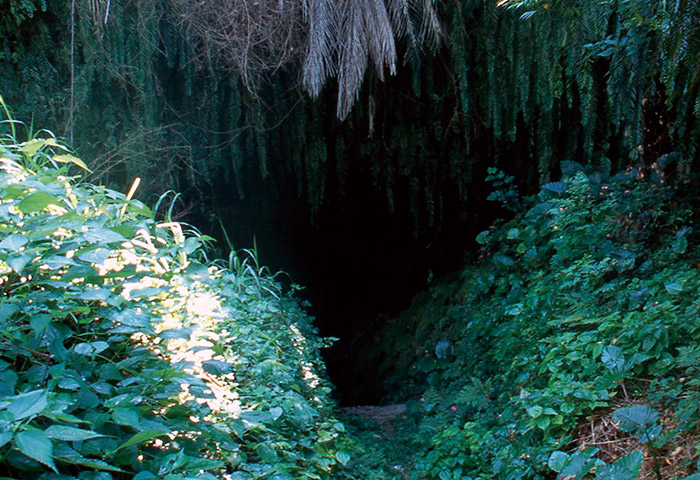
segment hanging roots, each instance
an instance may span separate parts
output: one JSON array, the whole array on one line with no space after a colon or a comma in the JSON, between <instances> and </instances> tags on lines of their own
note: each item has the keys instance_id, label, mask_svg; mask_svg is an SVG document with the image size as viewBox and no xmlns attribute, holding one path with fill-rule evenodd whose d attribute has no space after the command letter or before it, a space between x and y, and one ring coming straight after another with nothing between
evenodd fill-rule
<instances>
[{"instance_id":1,"label":"hanging roots","mask_svg":"<svg viewBox=\"0 0 700 480\"><path fill-rule=\"evenodd\" d=\"M238 74L248 89L254 93L264 75L277 70L287 64L295 63L300 67L303 87L314 97L318 95L330 77L338 77L338 97L337 116L342 119L346 117L356 100L368 66L373 66L378 78L383 80L385 68L393 75L396 70L397 56L396 39L406 39L407 51L413 54L424 44L436 49L442 35L441 27L432 0L173 0L184 25L200 43L201 50L196 60L203 64L213 64Z\"/></svg>"},{"instance_id":2,"label":"hanging roots","mask_svg":"<svg viewBox=\"0 0 700 480\"><path fill-rule=\"evenodd\" d=\"M303 2L295 0L174 0L183 23L190 33L199 39L201 47L197 61L201 64L213 64L239 74L244 84L252 91L258 86L261 76L274 71L286 64L296 61L302 56L306 34L306 29L303 11Z\"/></svg>"}]
</instances>

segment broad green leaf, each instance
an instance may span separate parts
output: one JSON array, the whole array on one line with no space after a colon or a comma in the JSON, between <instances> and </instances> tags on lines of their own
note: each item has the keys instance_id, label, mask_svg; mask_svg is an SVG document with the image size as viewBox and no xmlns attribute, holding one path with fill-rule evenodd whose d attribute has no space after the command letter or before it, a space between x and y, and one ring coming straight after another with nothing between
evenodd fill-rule
<instances>
[{"instance_id":1,"label":"broad green leaf","mask_svg":"<svg viewBox=\"0 0 700 480\"><path fill-rule=\"evenodd\" d=\"M128 440L119 446L118 451L129 446L143 443L149 441L165 434L170 433L166 430L160 429L150 429L138 433L134 435Z\"/></svg>"},{"instance_id":2,"label":"broad green leaf","mask_svg":"<svg viewBox=\"0 0 700 480\"><path fill-rule=\"evenodd\" d=\"M535 418L533 421L534 425L543 430L545 430L551 423L551 417L547 416L542 416Z\"/></svg>"},{"instance_id":3,"label":"broad green leaf","mask_svg":"<svg viewBox=\"0 0 700 480\"><path fill-rule=\"evenodd\" d=\"M225 375L234 371L234 365L230 363L217 360L210 360L202 363L202 367L204 371L213 375Z\"/></svg>"},{"instance_id":4,"label":"broad green leaf","mask_svg":"<svg viewBox=\"0 0 700 480\"><path fill-rule=\"evenodd\" d=\"M7 444L9 442L13 439L13 433L9 432L4 432L0 433L0 448Z\"/></svg>"},{"instance_id":5,"label":"broad green leaf","mask_svg":"<svg viewBox=\"0 0 700 480\"><path fill-rule=\"evenodd\" d=\"M17 206L20 211L26 214L40 212L50 205L60 205L60 200L53 195L41 191L37 191L32 193L22 200Z\"/></svg>"},{"instance_id":6,"label":"broad green leaf","mask_svg":"<svg viewBox=\"0 0 700 480\"><path fill-rule=\"evenodd\" d=\"M55 155L52 157L54 161L61 163L65 163L74 164L87 171L90 172L90 170L84 162L80 159L70 154L62 154L60 155Z\"/></svg>"},{"instance_id":7,"label":"broad green leaf","mask_svg":"<svg viewBox=\"0 0 700 480\"><path fill-rule=\"evenodd\" d=\"M622 350L618 347L612 345L608 345L603 349L601 359L604 364L608 370L619 371L623 368L625 364L625 359Z\"/></svg>"},{"instance_id":8,"label":"broad green leaf","mask_svg":"<svg viewBox=\"0 0 700 480\"><path fill-rule=\"evenodd\" d=\"M37 315L33 315L30 320L30 324L33 331L38 336L44 333L50 324L52 320L52 316L47 314L39 314Z\"/></svg>"},{"instance_id":9,"label":"broad green leaf","mask_svg":"<svg viewBox=\"0 0 700 480\"><path fill-rule=\"evenodd\" d=\"M75 294L75 298L85 301L104 301L108 299L113 294L109 289L105 288L96 288L94 289L85 290L76 295Z\"/></svg>"},{"instance_id":10,"label":"broad green leaf","mask_svg":"<svg viewBox=\"0 0 700 480\"><path fill-rule=\"evenodd\" d=\"M89 355L93 353L94 349L90 343L79 343L73 348L74 352L79 355Z\"/></svg>"},{"instance_id":11,"label":"broad green leaf","mask_svg":"<svg viewBox=\"0 0 700 480\"><path fill-rule=\"evenodd\" d=\"M618 459L614 464L601 466L596 473L596 480L635 480L639 474L644 456L642 450L638 450Z\"/></svg>"},{"instance_id":12,"label":"broad green leaf","mask_svg":"<svg viewBox=\"0 0 700 480\"><path fill-rule=\"evenodd\" d=\"M10 303L2 303L0 306L0 322L4 322L8 320L10 316L17 312L20 308L15 305Z\"/></svg>"},{"instance_id":13,"label":"broad green leaf","mask_svg":"<svg viewBox=\"0 0 700 480\"><path fill-rule=\"evenodd\" d=\"M560 451L554 451L550 456L548 463L549 467L554 471L558 473L561 472L568 463L569 459L569 455L567 453Z\"/></svg>"},{"instance_id":14,"label":"broad green leaf","mask_svg":"<svg viewBox=\"0 0 700 480\"><path fill-rule=\"evenodd\" d=\"M89 430L85 430L73 427L58 425L52 425L45 430L44 432L48 437L60 440L69 441L81 441L99 437L103 437L103 435L97 433Z\"/></svg>"},{"instance_id":15,"label":"broad green leaf","mask_svg":"<svg viewBox=\"0 0 700 480\"><path fill-rule=\"evenodd\" d=\"M109 348L109 343L102 341L95 341L97 342L92 342L91 344L94 349L96 354L102 353L104 351Z\"/></svg>"},{"instance_id":16,"label":"broad green leaf","mask_svg":"<svg viewBox=\"0 0 700 480\"><path fill-rule=\"evenodd\" d=\"M536 405L527 408L527 412L530 417L535 418L540 417L544 412L544 408L538 405Z\"/></svg>"},{"instance_id":17,"label":"broad green leaf","mask_svg":"<svg viewBox=\"0 0 700 480\"><path fill-rule=\"evenodd\" d=\"M564 193L567 190L568 186L566 183L560 182L553 182L542 185L541 189L545 191L560 195Z\"/></svg>"},{"instance_id":18,"label":"broad green leaf","mask_svg":"<svg viewBox=\"0 0 700 480\"><path fill-rule=\"evenodd\" d=\"M1 372L0 373L0 397L7 397L15 395L15 388L17 383L18 377L17 373L12 370L6 370Z\"/></svg>"},{"instance_id":19,"label":"broad green leaf","mask_svg":"<svg viewBox=\"0 0 700 480\"><path fill-rule=\"evenodd\" d=\"M43 411L47 406L47 398L46 391L42 390L35 390L14 397L13 402L6 408L14 417L16 421L33 416Z\"/></svg>"},{"instance_id":20,"label":"broad green leaf","mask_svg":"<svg viewBox=\"0 0 700 480\"><path fill-rule=\"evenodd\" d=\"M501 266L508 267L513 266L515 263L513 259L509 256L504 254L498 254L494 255L493 259L494 263Z\"/></svg>"},{"instance_id":21,"label":"broad green leaf","mask_svg":"<svg viewBox=\"0 0 700 480\"><path fill-rule=\"evenodd\" d=\"M76 465L93 469L97 469L106 471L119 472L123 472L125 471L104 461L96 459L81 457L83 458L73 458L68 462Z\"/></svg>"},{"instance_id":22,"label":"broad green leaf","mask_svg":"<svg viewBox=\"0 0 700 480\"><path fill-rule=\"evenodd\" d=\"M29 239L23 235L19 234L13 234L4 238L0 243L0 250L14 251L15 252L29 243Z\"/></svg>"},{"instance_id":23,"label":"broad green leaf","mask_svg":"<svg viewBox=\"0 0 700 480\"><path fill-rule=\"evenodd\" d=\"M687 250L688 243L687 239L683 236L680 236L675 239L673 243L672 248L675 253L682 254Z\"/></svg>"},{"instance_id":24,"label":"broad green leaf","mask_svg":"<svg viewBox=\"0 0 700 480\"><path fill-rule=\"evenodd\" d=\"M139 415L137 410L132 408L119 408L114 410L112 414L112 418L114 422L120 425L129 426L134 428L138 428L139 424Z\"/></svg>"},{"instance_id":25,"label":"broad green leaf","mask_svg":"<svg viewBox=\"0 0 700 480\"><path fill-rule=\"evenodd\" d=\"M151 328L151 323L149 317L143 312L132 309L127 309L113 315L111 319L124 325L139 328Z\"/></svg>"},{"instance_id":26,"label":"broad green leaf","mask_svg":"<svg viewBox=\"0 0 700 480\"><path fill-rule=\"evenodd\" d=\"M349 462L351 458L350 454L346 452L341 450L341 451L336 452L334 456L338 461L338 462L344 466L346 466L348 462Z\"/></svg>"},{"instance_id":27,"label":"broad green leaf","mask_svg":"<svg viewBox=\"0 0 700 480\"><path fill-rule=\"evenodd\" d=\"M101 244L120 243L127 240L124 236L106 227L93 227L82 234L85 240L94 244Z\"/></svg>"},{"instance_id":28,"label":"broad green leaf","mask_svg":"<svg viewBox=\"0 0 700 480\"><path fill-rule=\"evenodd\" d=\"M622 430L627 432L637 430L653 424L658 420L659 414L656 410L645 405L632 405L632 406L620 408L614 411L612 417L615 422L619 422L619 428Z\"/></svg>"},{"instance_id":29,"label":"broad green leaf","mask_svg":"<svg viewBox=\"0 0 700 480\"><path fill-rule=\"evenodd\" d=\"M599 450L597 449L578 451L571 455L567 464L561 471L557 479L564 479L568 480L583 479L588 472L595 466L595 462L590 458Z\"/></svg>"},{"instance_id":30,"label":"broad green leaf","mask_svg":"<svg viewBox=\"0 0 700 480\"><path fill-rule=\"evenodd\" d=\"M68 150L65 146L58 143L56 139L52 137L50 137L44 140L44 141L47 146L56 147L66 151Z\"/></svg>"},{"instance_id":31,"label":"broad green leaf","mask_svg":"<svg viewBox=\"0 0 700 480\"><path fill-rule=\"evenodd\" d=\"M97 264L101 264L110 257L110 250L103 248L98 248L96 249L92 249L80 252L76 254L76 257L84 261Z\"/></svg>"},{"instance_id":32,"label":"broad green leaf","mask_svg":"<svg viewBox=\"0 0 700 480\"><path fill-rule=\"evenodd\" d=\"M19 275L23 274L24 269L28 263L32 260L33 256L28 254L23 255L10 257L5 260L10 267Z\"/></svg>"},{"instance_id":33,"label":"broad green leaf","mask_svg":"<svg viewBox=\"0 0 700 480\"><path fill-rule=\"evenodd\" d=\"M51 440L41 431L24 431L17 434L15 438L15 443L19 451L26 456L47 466L57 473L59 473L53 461L53 446Z\"/></svg>"},{"instance_id":34,"label":"broad green leaf","mask_svg":"<svg viewBox=\"0 0 700 480\"><path fill-rule=\"evenodd\" d=\"M667 292L671 294L675 294L680 293L683 289L682 285L678 283L674 282L667 282L665 285Z\"/></svg>"},{"instance_id":35,"label":"broad green leaf","mask_svg":"<svg viewBox=\"0 0 700 480\"><path fill-rule=\"evenodd\" d=\"M477 235L476 240L476 242L482 245L488 244L490 233L487 229L486 231L483 231Z\"/></svg>"},{"instance_id":36,"label":"broad green leaf","mask_svg":"<svg viewBox=\"0 0 700 480\"><path fill-rule=\"evenodd\" d=\"M40 149L46 145L46 141L42 139L31 139L26 142L22 143L19 148L19 151L25 154L29 157L33 157Z\"/></svg>"},{"instance_id":37,"label":"broad green leaf","mask_svg":"<svg viewBox=\"0 0 700 480\"><path fill-rule=\"evenodd\" d=\"M274 422L274 420L276 420L282 416L284 412L282 408L278 407L272 407L270 410L270 414Z\"/></svg>"},{"instance_id":38,"label":"broad green leaf","mask_svg":"<svg viewBox=\"0 0 700 480\"><path fill-rule=\"evenodd\" d=\"M133 480L146 480L156 479L160 478L158 477L149 471L143 471L136 474L133 478Z\"/></svg>"}]
</instances>

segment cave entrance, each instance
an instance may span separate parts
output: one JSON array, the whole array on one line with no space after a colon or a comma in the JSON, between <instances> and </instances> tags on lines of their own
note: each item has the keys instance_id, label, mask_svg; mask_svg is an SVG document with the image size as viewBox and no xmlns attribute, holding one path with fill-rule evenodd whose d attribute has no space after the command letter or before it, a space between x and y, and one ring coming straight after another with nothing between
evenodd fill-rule
<instances>
[{"instance_id":1,"label":"cave entrance","mask_svg":"<svg viewBox=\"0 0 700 480\"><path fill-rule=\"evenodd\" d=\"M376 334L386 322L408 307L413 296L428 286L429 280L458 268L477 233L458 211L443 210L442 221L420 227L408 208L390 211L384 196L367 180L371 176L360 174L341 195L329 195L326 204L312 215L307 200L300 198L293 182L283 182L277 177L274 185L260 185L255 195L248 195L245 199L231 198L229 191L218 192L220 218L236 249L251 247L255 238L261 265L289 274L279 278L305 287L298 295L310 302L309 309L321 336L339 338L332 347L323 352L330 378L336 387L335 396L341 405L379 404L386 395L376 359L381 357L374 340ZM406 198L397 198L396 205L410 205Z\"/></svg>"}]
</instances>

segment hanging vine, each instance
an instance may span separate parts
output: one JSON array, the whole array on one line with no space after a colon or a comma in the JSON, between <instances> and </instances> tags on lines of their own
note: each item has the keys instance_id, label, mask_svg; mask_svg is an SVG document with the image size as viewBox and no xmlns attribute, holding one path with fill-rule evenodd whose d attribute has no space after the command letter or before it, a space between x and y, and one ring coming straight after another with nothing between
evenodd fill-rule
<instances>
[{"instance_id":1,"label":"hanging vine","mask_svg":"<svg viewBox=\"0 0 700 480\"><path fill-rule=\"evenodd\" d=\"M634 164L648 171L658 158L676 151L684 173L699 159L700 129L700 3L690 0L669 2L556 0L453 0L435 3L428 0L278 2L147 0L49 2L38 0L0 0L0 49L2 93L23 119L35 117L38 124L53 125L59 135L74 133L74 143L107 182L128 184L136 174L150 179L153 192L174 188L205 202L206 208L224 208L226 194L239 200L267 194L277 178L291 178L314 216L328 202L340 204L356 183L365 180L391 211L412 216L416 232L437 229L450 217L472 215L488 165L517 173L525 192L556 176L562 160L574 160L601 170L615 170ZM231 7L239 4L248 8L248 19Z\"/></svg>"}]
</instances>

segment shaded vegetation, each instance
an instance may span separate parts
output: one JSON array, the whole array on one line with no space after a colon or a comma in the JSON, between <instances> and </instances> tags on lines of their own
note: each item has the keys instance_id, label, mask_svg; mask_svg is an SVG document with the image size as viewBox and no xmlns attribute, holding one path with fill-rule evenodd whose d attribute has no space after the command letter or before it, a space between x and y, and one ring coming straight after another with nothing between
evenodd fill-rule
<instances>
[{"instance_id":1,"label":"shaded vegetation","mask_svg":"<svg viewBox=\"0 0 700 480\"><path fill-rule=\"evenodd\" d=\"M350 478L343 468L356 448L333 413L318 349L324 346L297 300L282 291L272 275L256 263L255 252L231 253L228 262L206 260L208 238L184 224L170 221L163 196L161 221L142 203L113 190L79 181L63 164L83 164L45 131L25 143L5 137L0 144L0 433L0 470L6 478L70 479L151 478L297 479Z\"/></svg>"},{"instance_id":2,"label":"shaded vegetation","mask_svg":"<svg viewBox=\"0 0 700 480\"><path fill-rule=\"evenodd\" d=\"M409 400L418 428L403 436L418 445L408 478L471 479L638 479L696 478L700 413L698 294L700 287L696 231L697 184L689 183L676 188L657 182L650 184L635 179L636 171L611 177L584 170L580 165L568 162L562 182L546 184L539 195L524 199L525 209L510 222L501 222L476 238L482 246L479 259L416 298L412 307L395 320L376 341L378 352L369 362L382 362L392 400Z\"/></svg>"},{"instance_id":3,"label":"shaded vegetation","mask_svg":"<svg viewBox=\"0 0 700 480\"><path fill-rule=\"evenodd\" d=\"M700 138L700 5L696 0L453 0L243 1L109 0L0 0L0 83L19 117L35 119L28 128L8 119L0 143L0 465L7 478L71 479L148 478L314 479L361 478L624 480L698 479L699 379L697 180ZM208 233L246 244L263 229L262 243L281 251L278 264L303 253L300 269L316 284L323 331L343 335L344 349L328 358L348 376L355 399L378 395L376 384L353 386L360 379L382 380L387 401L406 401L406 415L385 431L354 419L347 431L334 410L319 351L324 346L301 302L258 262L256 248L211 263L211 238L175 219L186 219ZM432 287L391 323L379 314L398 310L406 296L428 284ZM125 191L136 176L149 179L134 195L158 200L154 211ZM32 124L53 126L81 155L74 154L48 132L35 132ZM461 269L464 251L478 244L479 252ZM477 235L493 218L515 214ZM424 37L432 50L419 54ZM69 173L81 167L83 181Z\"/></svg>"}]
</instances>

